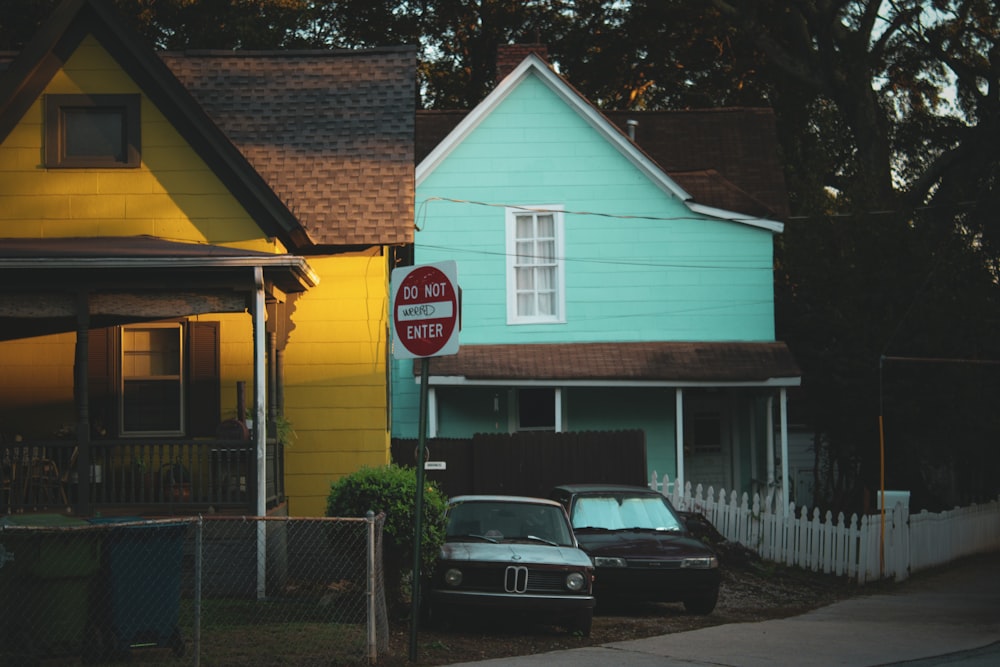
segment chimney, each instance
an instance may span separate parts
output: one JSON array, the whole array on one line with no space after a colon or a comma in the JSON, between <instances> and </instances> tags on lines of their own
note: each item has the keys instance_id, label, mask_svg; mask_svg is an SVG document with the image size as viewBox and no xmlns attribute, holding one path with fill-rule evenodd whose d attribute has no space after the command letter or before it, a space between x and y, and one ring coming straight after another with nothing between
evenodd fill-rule
<instances>
[{"instance_id":1,"label":"chimney","mask_svg":"<svg viewBox=\"0 0 1000 667\"><path fill-rule=\"evenodd\" d=\"M547 62L548 57L546 44L531 43L527 44L498 45L496 63L496 72L495 81L499 82L513 71L529 54L533 53Z\"/></svg>"}]
</instances>

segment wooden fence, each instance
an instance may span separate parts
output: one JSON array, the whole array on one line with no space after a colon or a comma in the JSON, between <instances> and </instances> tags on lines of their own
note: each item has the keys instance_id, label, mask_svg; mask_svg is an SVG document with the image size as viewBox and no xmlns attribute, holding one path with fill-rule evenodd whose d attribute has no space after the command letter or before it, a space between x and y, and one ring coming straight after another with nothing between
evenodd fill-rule
<instances>
[{"instance_id":1,"label":"wooden fence","mask_svg":"<svg viewBox=\"0 0 1000 667\"><path fill-rule=\"evenodd\" d=\"M524 495L546 497L555 485L579 482L601 482L644 485L646 481L645 435L641 429L620 431L542 432L524 432L512 434L476 434L470 439L431 439L425 442L425 460L438 465L426 470L426 479L436 482L446 495L453 496L467 493ZM391 452L393 462L406 466L414 466L418 441L410 439L393 439Z\"/></svg>"},{"instance_id":2,"label":"wooden fence","mask_svg":"<svg viewBox=\"0 0 1000 667\"><path fill-rule=\"evenodd\" d=\"M678 510L697 512L705 516L725 538L754 550L765 560L851 578L861 584L888 578L902 581L913 573L973 554L1000 550L1000 499L938 513L921 512L912 516L905 504L897 503L882 514L852 515L848 521L843 514L821 513L820 509L796 508L793 502L784 507L779 489L765 496L719 492L686 482L681 489L664 476L661 480L654 471L648 486L663 493Z\"/></svg>"}]
</instances>

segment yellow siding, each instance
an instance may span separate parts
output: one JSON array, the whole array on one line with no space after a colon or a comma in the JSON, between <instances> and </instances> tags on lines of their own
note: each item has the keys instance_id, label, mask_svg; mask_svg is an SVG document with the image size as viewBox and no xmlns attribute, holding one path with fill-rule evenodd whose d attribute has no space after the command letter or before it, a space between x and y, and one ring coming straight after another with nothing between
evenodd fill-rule
<instances>
[{"instance_id":1,"label":"yellow siding","mask_svg":"<svg viewBox=\"0 0 1000 667\"><path fill-rule=\"evenodd\" d=\"M142 163L139 169L70 169L46 170L43 164L43 98L39 98L0 146L0 237L120 236L151 235L178 241L220 244L274 252L274 242L266 238L254 221L148 98L143 95L141 106L142 128ZM88 37L44 89L43 94L133 94L142 92L95 39Z\"/></svg>"},{"instance_id":2,"label":"yellow siding","mask_svg":"<svg viewBox=\"0 0 1000 667\"><path fill-rule=\"evenodd\" d=\"M320 285L298 299L293 317L295 323L285 355L285 412L297 435L294 444L286 450L286 484L290 512L296 516L323 515L331 482L364 466L379 466L389 463L389 434L387 426L386 381L386 334L388 271L384 256L353 256L331 258L310 258L310 264L321 277Z\"/></svg>"},{"instance_id":3,"label":"yellow siding","mask_svg":"<svg viewBox=\"0 0 1000 667\"><path fill-rule=\"evenodd\" d=\"M27 438L52 438L61 425L75 423L76 417L73 401L73 373L75 338L74 334L62 334L0 343L0 368L3 374L3 381L0 385L0 435L8 439L17 433Z\"/></svg>"},{"instance_id":4,"label":"yellow siding","mask_svg":"<svg viewBox=\"0 0 1000 667\"><path fill-rule=\"evenodd\" d=\"M297 516L323 515L330 483L362 467L389 463L386 358L388 271L385 257L376 252L369 256L310 257L309 263L321 277L321 285L297 299L284 366L286 415L297 436L286 452L286 484L291 510ZM267 237L146 96L142 98L142 163L140 169L45 169L43 162L43 101L39 98L0 146L0 237L110 236L148 234L171 240L230 245L248 249L281 252L275 241ZM0 342L0 366L5 376L0 388L0 434L22 433L26 437L49 437L60 425L75 422L72 391L74 334ZM95 40L88 38L46 87L44 93L142 93ZM221 322L221 391L222 419L235 416L237 382L246 382L248 402L252 397L252 327L248 314L202 315Z\"/></svg>"}]
</instances>

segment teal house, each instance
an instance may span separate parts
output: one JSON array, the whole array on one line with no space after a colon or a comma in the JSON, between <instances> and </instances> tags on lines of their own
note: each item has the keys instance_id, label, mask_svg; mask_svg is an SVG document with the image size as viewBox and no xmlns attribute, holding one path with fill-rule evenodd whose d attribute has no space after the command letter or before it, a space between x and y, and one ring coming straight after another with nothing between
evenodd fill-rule
<instances>
[{"instance_id":1,"label":"teal house","mask_svg":"<svg viewBox=\"0 0 1000 667\"><path fill-rule=\"evenodd\" d=\"M470 112L417 112L416 141L414 265L456 261L462 306L459 353L429 359L427 437L466 438L478 433L643 429L646 439L648 473L726 490L755 491L787 481L787 391L800 384L799 370L786 345L774 338L773 246L788 208L774 141L773 115L762 109L603 114L551 68L538 44L509 47L498 59L498 83L492 93ZM391 361L393 438L418 438L421 364L408 359Z\"/></svg>"}]
</instances>

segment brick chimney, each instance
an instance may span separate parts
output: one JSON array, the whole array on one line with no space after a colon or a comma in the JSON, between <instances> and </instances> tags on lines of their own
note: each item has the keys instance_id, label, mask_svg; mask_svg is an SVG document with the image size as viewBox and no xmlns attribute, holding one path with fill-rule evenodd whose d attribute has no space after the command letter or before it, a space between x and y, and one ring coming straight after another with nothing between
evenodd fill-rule
<instances>
[{"instance_id":1,"label":"brick chimney","mask_svg":"<svg viewBox=\"0 0 1000 667\"><path fill-rule=\"evenodd\" d=\"M533 53L547 62L548 57L546 44L530 43L528 44L520 44L500 45L497 50L496 69L496 82L500 81L513 71L529 54Z\"/></svg>"}]
</instances>

